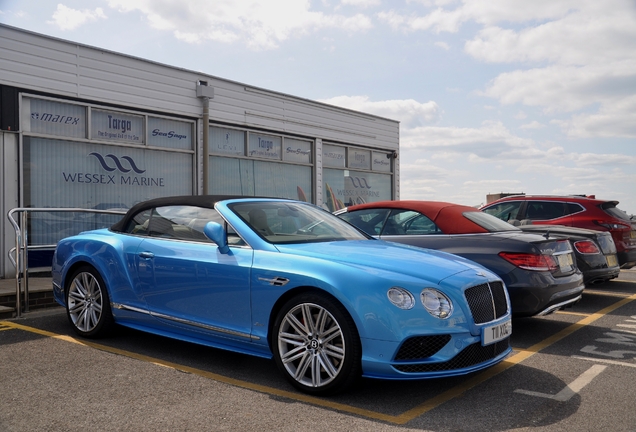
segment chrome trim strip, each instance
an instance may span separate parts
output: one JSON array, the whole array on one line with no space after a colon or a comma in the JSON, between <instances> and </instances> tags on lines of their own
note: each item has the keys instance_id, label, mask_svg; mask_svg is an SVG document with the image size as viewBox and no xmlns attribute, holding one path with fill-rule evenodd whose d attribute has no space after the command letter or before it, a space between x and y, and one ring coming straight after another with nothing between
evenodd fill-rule
<instances>
[{"instance_id":1,"label":"chrome trim strip","mask_svg":"<svg viewBox=\"0 0 636 432\"><path fill-rule=\"evenodd\" d=\"M543 316L551 313L569 304L575 303L579 301L582 297L582 295L579 295L578 297L559 303L551 306L547 308L543 311L535 315L538 316Z\"/></svg>"},{"instance_id":2,"label":"chrome trim strip","mask_svg":"<svg viewBox=\"0 0 636 432\"><path fill-rule=\"evenodd\" d=\"M253 340L260 340L260 337L259 337L244 333L225 329L196 322L150 311L127 305L116 303L112 303L111 307L122 310L126 310L149 315L156 318L164 319L195 327L202 328L208 330L231 335Z\"/></svg>"}]
</instances>

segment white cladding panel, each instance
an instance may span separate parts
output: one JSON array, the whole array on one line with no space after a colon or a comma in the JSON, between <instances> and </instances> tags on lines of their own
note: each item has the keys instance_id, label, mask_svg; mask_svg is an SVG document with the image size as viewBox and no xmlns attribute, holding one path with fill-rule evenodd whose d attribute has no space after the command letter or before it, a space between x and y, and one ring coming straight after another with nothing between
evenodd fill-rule
<instances>
[{"instance_id":1,"label":"white cladding panel","mask_svg":"<svg viewBox=\"0 0 636 432\"><path fill-rule=\"evenodd\" d=\"M399 143L399 122L248 86L243 84L66 41L52 38L0 24L0 83L7 85L65 96L130 107L200 118L202 113L202 103L196 96L196 83L201 79L214 88L214 97L210 102L210 121L227 122L238 126L263 128L331 141L397 151Z\"/></svg>"}]
</instances>

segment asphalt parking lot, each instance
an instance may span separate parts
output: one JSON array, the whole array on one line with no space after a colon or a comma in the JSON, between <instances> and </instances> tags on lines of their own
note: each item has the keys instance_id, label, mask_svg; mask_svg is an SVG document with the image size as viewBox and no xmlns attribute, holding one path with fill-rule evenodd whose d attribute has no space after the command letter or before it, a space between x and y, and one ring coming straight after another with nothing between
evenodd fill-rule
<instances>
[{"instance_id":1,"label":"asphalt parking lot","mask_svg":"<svg viewBox=\"0 0 636 432\"><path fill-rule=\"evenodd\" d=\"M503 362L491 369L462 377L406 382L363 379L353 391L330 398L315 398L298 393L287 384L271 361L189 344L122 328L109 338L96 341L80 340L74 335L62 309L28 314L20 319L0 321L0 431L34 431L116 430L125 431L299 430L492 431L517 430L636 431L636 411L634 405L636 374L636 270L623 270L618 280L587 288L580 303L571 308L545 317L518 319L513 322L513 353Z\"/></svg>"}]
</instances>

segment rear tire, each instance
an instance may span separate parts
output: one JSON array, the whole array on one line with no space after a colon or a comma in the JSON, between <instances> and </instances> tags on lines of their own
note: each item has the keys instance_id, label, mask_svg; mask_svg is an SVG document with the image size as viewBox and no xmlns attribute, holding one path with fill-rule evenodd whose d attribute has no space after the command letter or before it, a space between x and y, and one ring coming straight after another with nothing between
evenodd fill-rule
<instances>
[{"instance_id":1,"label":"rear tire","mask_svg":"<svg viewBox=\"0 0 636 432\"><path fill-rule=\"evenodd\" d=\"M303 392L316 395L329 395L344 391L358 379L361 373L361 343L355 324L343 305L323 294L317 293L303 293L289 300L281 309L274 323L272 349L277 366L292 385Z\"/></svg>"},{"instance_id":2,"label":"rear tire","mask_svg":"<svg viewBox=\"0 0 636 432\"><path fill-rule=\"evenodd\" d=\"M89 338L97 338L106 335L114 326L109 297L104 280L94 268L89 266L83 266L74 271L70 277L66 289L66 304L67 316L75 331L81 336Z\"/></svg>"}]
</instances>

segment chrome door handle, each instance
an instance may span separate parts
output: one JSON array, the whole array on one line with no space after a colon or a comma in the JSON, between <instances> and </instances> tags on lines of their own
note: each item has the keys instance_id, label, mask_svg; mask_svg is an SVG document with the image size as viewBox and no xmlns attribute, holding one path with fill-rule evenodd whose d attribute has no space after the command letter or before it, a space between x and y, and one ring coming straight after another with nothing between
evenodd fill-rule
<instances>
[{"instance_id":1,"label":"chrome door handle","mask_svg":"<svg viewBox=\"0 0 636 432\"><path fill-rule=\"evenodd\" d=\"M140 252L139 255L142 258L149 259L154 258L154 254L151 252Z\"/></svg>"}]
</instances>

